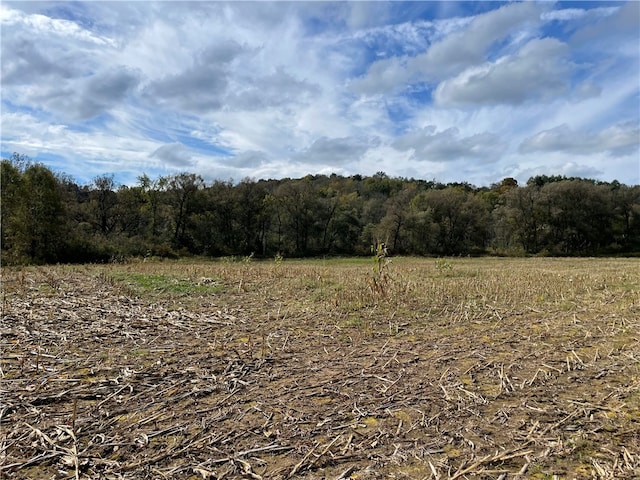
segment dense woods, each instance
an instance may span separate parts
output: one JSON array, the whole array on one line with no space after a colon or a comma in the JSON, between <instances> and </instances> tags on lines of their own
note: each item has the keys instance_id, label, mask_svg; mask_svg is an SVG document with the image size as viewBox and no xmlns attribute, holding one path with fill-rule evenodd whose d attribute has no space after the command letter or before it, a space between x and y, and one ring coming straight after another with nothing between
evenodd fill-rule
<instances>
[{"instance_id":1,"label":"dense woods","mask_svg":"<svg viewBox=\"0 0 640 480\"><path fill-rule=\"evenodd\" d=\"M385 242L391 253L443 256L458 255L603 255L640 253L640 187L564 176L535 176L522 186L510 177L486 188L463 183L444 184L434 181L390 177L381 172L371 176L309 175L301 179L218 181L208 185L198 174L182 173L154 179L142 174L135 186L116 185L112 175L100 175L89 185L82 185L16 153L1 163L1 238L2 264L73 262L106 262L134 256L177 257L187 255L226 256L254 256L369 255L372 243Z\"/></svg>"}]
</instances>

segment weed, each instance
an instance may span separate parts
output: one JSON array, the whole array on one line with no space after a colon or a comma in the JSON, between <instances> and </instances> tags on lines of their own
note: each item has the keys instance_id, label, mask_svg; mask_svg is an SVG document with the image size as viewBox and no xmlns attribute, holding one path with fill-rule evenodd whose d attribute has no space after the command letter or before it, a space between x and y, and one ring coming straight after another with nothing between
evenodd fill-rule
<instances>
[{"instance_id":1,"label":"weed","mask_svg":"<svg viewBox=\"0 0 640 480\"><path fill-rule=\"evenodd\" d=\"M441 273L452 270L453 268L453 264L447 261L446 259L442 258L438 258L435 263L436 269Z\"/></svg>"},{"instance_id":2,"label":"weed","mask_svg":"<svg viewBox=\"0 0 640 480\"><path fill-rule=\"evenodd\" d=\"M373 276L370 278L369 285L374 301L378 298L386 298L388 294L388 290L390 281L390 276L388 270L388 266L390 262L386 245L379 242L376 246L372 245L371 250L373 255L372 259L373 263Z\"/></svg>"}]
</instances>

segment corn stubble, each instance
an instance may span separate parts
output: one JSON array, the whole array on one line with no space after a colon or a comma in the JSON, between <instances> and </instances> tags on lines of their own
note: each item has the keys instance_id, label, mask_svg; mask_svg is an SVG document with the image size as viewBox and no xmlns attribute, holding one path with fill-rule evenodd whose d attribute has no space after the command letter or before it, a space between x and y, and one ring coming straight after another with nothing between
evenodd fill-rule
<instances>
[{"instance_id":1,"label":"corn stubble","mask_svg":"<svg viewBox=\"0 0 640 480\"><path fill-rule=\"evenodd\" d=\"M266 479L429 478L638 478L640 467L640 262L633 259L386 259L279 260L275 261L134 262L116 265L9 269L2 270L1 458L0 478L262 478Z\"/></svg>"}]
</instances>

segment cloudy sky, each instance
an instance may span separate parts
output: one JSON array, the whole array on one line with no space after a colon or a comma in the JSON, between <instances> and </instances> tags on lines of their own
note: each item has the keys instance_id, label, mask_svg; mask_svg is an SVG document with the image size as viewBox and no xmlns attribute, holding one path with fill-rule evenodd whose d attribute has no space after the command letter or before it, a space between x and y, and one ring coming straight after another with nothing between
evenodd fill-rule
<instances>
[{"instance_id":1,"label":"cloudy sky","mask_svg":"<svg viewBox=\"0 0 640 480\"><path fill-rule=\"evenodd\" d=\"M370 175L381 170L390 175L488 185L510 175L523 182L535 174L560 174L640 185L640 2L337 2L3 2L0 6L1 40L1 149L3 158L17 151L87 184L97 175L114 174L117 183L134 184L141 173L156 176L184 172L201 174L207 181L294 177L312 174Z\"/></svg>"}]
</instances>

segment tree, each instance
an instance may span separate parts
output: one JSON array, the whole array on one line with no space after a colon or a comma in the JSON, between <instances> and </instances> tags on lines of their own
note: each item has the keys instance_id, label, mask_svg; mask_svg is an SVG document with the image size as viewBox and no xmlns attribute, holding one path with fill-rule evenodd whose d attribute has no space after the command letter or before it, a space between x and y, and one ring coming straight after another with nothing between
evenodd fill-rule
<instances>
[{"instance_id":1,"label":"tree","mask_svg":"<svg viewBox=\"0 0 640 480\"><path fill-rule=\"evenodd\" d=\"M114 256L147 254L173 256L183 253L218 255L281 254L298 256L317 254L368 254L373 243L384 242L397 253L448 255L485 252L489 245L499 254L519 253L561 255L584 255L640 252L640 187L584 179L541 175L530 179L525 187L508 177L490 187L477 188L467 182L444 185L435 181L392 178L381 172L371 176L309 175L300 179L265 180L217 181L207 187L199 175L183 173L153 180L143 173L136 186L116 186L112 175L97 176L90 185L78 186L73 180L17 153L9 159L3 159L0 170L0 238L3 263L78 261L107 261Z\"/></svg>"},{"instance_id":2,"label":"tree","mask_svg":"<svg viewBox=\"0 0 640 480\"><path fill-rule=\"evenodd\" d=\"M500 184L496 186L492 186L501 194L503 194L507 192L517 188L518 184L517 180L511 177L505 177L500 183Z\"/></svg>"},{"instance_id":3,"label":"tree","mask_svg":"<svg viewBox=\"0 0 640 480\"><path fill-rule=\"evenodd\" d=\"M344 254L353 253L357 247L361 231L361 223L360 221L362 205L361 199L355 191L347 193L341 192L336 193L333 199L333 203L332 216L325 222L326 228L323 237L324 250L328 253L339 253Z\"/></svg>"},{"instance_id":4,"label":"tree","mask_svg":"<svg viewBox=\"0 0 640 480\"><path fill-rule=\"evenodd\" d=\"M229 182L217 181L210 187L197 191L193 198L190 219L190 230L194 244L192 246L195 252L211 255L227 255L239 253L240 233L236 218L237 205L233 185Z\"/></svg>"},{"instance_id":5,"label":"tree","mask_svg":"<svg viewBox=\"0 0 640 480\"><path fill-rule=\"evenodd\" d=\"M234 199L236 206L236 215L239 234L239 248L242 253L246 255L256 252L264 254L265 244L264 242L268 220L265 214L264 201L266 192L263 186L250 179L246 178L234 188Z\"/></svg>"},{"instance_id":6,"label":"tree","mask_svg":"<svg viewBox=\"0 0 640 480\"><path fill-rule=\"evenodd\" d=\"M537 176L529 178L527 182L528 186L541 188L545 185L549 183L559 182L567 180L567 176L554 175L550 176L546 175L537 175Z\"/></svg>"},{"instance_id":7,"label":"tree","mask_svg":"<svg viewBox=\"0 0 640 480\"><path fill-rule=\"evenodd\" d=\"M90 207L93 213L94 223L99 233L106 237L112 232L117 222L116 213L116 207L118 203L118 196L115 191L115 183L113 175L101 175L93 179L93 189L90 196Z\"/></svg>"},{"instance_id":8,"label":"tree","mask_svg":"<svg viewBox=\"0 0 640 480\"><path fill-rule=\"evenodd\" d=\"M38 263L49 263L56 262L63 246L64 209L59 185L55 176L48 168L41 164L36 163L27 166L22 176L22 181L16 186L15 193L22 198L18 206L13 205L14 211L9 212L12 238L11 247L15 258Z\"/></svg>"},{"instance_id":9,"label":"tree","mask_svg":"<svg viewBox=\"0 0 640 480\"><path fill-rule=\"evenodd\" d=\"M520 245L524 252L531 253L537 253L540 248L540 233L543 227L539 188L535 186L528 186L521 188L514 188L505 193L505 204L497 213L501 215L504 220L506 229L505 236L512 239ZM498 224L498 220L494 218L494 224ZM512 246L510 240L507 245L508 247Z\"/></svg>"},{"instance_id":10,"label":"tree","mask_svg":"<svg viewBox=\"0 0 640 480\"><path fill-rule=\"evenodd\" d=\"M306 255L310 253L310 239L315 237L316 230L321 231L323 220L319 215L320 211L317 194L314 190L309 176L299 180L283 182L274 193L276 204L278 220L284 231L285 238L289 240L281 246L289 253L297 255Z\"/></svg>"},{"instance_id":11,"label":"tree","mask_svg":"<svg viewBox=\"0 0 640 480\"><path fill-rule=\"evenodd\" d=\"M167 181L167 186L174 212L174 224L173 245L177 248L187 246L187 239L185 235L187 224L187 220L192 207L192 201L197 191L204 186L204 181L201 176L193 174L181 173L169 177Z\"/></svg>"},{"instance_id":12,"label":"tree","mask_svg":"<svg viewBox=\"0 0 640 480\"><path fill-rule=\"evenodd\" d=\"M422 223L421 228L430 234L425 240L427 250L434 253L449 255L465 253L484 250L488 234L488 205L473 194L460 187L449 187L442 190L430 190L420 193L416 198L414 204L417 212L428 212L422 215L432 223L428 227Z\"/></svg>"},{"instance_id":13,"label":"tree","mask_svg":"<svg viewBox=\"0 0 640 480\"><path fill-rule=\"evenodd\" d=\"M395 195L388 199L385 205L386 214L381 221L378 228L378 237L375 244L377 244L384 240L393 252L404 253L408 253L408 236L406 233L406 228L410 218L412 201L417 194L416 185L412 185L402 190Z\"/></svg>"},{"instance_id":14,"label":"tree","mask_svg":"<svg viewBox=\"0 0 640 480\"><path fill-rule=\"evenodd\" d=\"M610 190L612 214L612 226L614 238L614 242L613 247L617 246L624 251L638 251L640 248L640 186L627 186L614 182L611 186Z\"/></svg>"},{"instance_id":15,"label":"tree","mask_svg":"<svg viewBox=\"0 0 640 480\"><path fill-rule=\"evenodd\" d=\"M146 218L146 235L147 239L153 242L157 242L159 238L163 237L162 233L164 224L161 209L162 206L161 202L163 193L167 188L168 178L161 176L152 181L148 175L144 174L137 178L139 187L141 188L144 200L143 213L143 217Z\"/></svg>"},{"instance_id":16,"label":"tree","mask_svg":"<svg viewBox=\"0 0 640 480\"><path fill-rule=\"evenodd\" d=\"M16 250L15 249L21 227L19 213L21 204L26 196L22 173L19 164L8 159L3 159L1 164L0 177L0 239L2 251L2 263L12 263L18 261L15 257Z\"/></svg>"},{"instance_id":17,"label":"tree","mask_svg":"<svg viewBox=\"0 0 640 480\"><path fill-rule=\"evenodd\" d=\"M544 205L545 221L548 226L548 238L550 252L564 255L593 254L613 242L612 221L611 210L607 185L595 185L592 181L582 180L567 180L545 184L541 189L541 198Z\"/></svg>"},{"instance_id":18,"label":"tree","mask_svg":"<svg viewBox=\"0 0 640 480\"><path fill-rule=\"evenodd\" d=\"M117 193L117 204L116 211L117 231L128 237L138 237L141 241L144 237L146 226L146 220L144 214L144 207L146 203L146 195L142 187L138 186L129 187L123 185L118 188Z\"/></svg>"}]
</instances>

